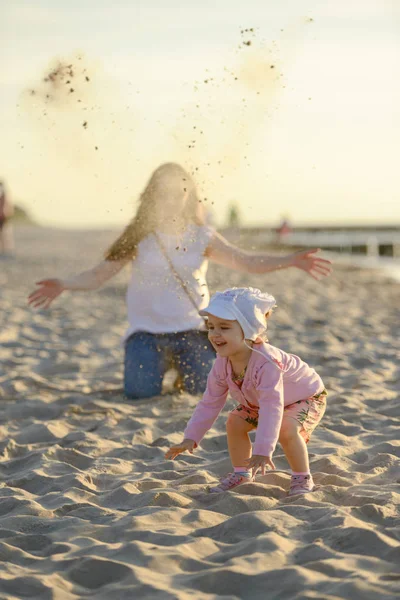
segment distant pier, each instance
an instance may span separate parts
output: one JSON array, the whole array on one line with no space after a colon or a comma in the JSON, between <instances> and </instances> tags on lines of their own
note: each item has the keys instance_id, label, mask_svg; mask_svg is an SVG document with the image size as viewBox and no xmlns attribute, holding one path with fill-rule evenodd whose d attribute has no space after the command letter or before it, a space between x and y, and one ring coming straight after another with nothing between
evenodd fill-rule
<instances>
[{"instance_id":1,"label":"distant pier","mask_svg":"<svg viewBox=\"0 0 400 600\"><path fill-rule=\"evenodd\" d=\"M383 256L387 257L400 258L400 228L308 228L295 228L290 232L280 236L273 228L243 227L235 232L231 229L227 229L223 232L230 238L238 236L242 239L258 248L267 245L275 245L302 248L318 247L324 250L353 254L359 254L374 257Z\"/></svg>"}]
</instances>

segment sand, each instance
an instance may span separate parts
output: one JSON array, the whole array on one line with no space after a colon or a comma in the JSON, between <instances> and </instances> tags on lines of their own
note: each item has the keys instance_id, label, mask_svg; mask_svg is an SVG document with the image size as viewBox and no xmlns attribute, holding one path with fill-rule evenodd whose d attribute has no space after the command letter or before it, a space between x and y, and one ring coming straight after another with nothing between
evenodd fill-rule
<instances>
[{"instance_id":1,"label":"sand","mask_svg":"<svg viewBox=\"0 0 400 600\"><path fill-rule=\"evenodd\" d=\"M399 418L398 322L396 310L400 286L372 271L338 268L330 279L318 284L301 272L280 272L259 277L210 268L210 283L213 290L232 285L255 285L276 295L279 305L270 326L270 342L303 357L320 372L329 391L327 414L309 444L312 472L319 489L310 495L287 498L288 466L279 446L274 461L282 472L270 473L227 494L208 495L205 487L230 468L224 426L229 404L197 451L171 462L162 458L169 444L177 442L198 398L171 394L137 402L126 401L122 394L122 349L119 342L126 325L124 298L128 270L96 293L78 293L60 298L49 311L34 312L25 302L35 280L48 276L65 275L92 266L114 234L110 232L59 232L33 227L16 229L17 253L13 260L0 260L0 599L24 598L70 600L78 598L187 600L234 599L286 600L313 599L385 600L399 597L399 549L400 531L396 503L399 498Z\"/></svg>"}]
</instances>

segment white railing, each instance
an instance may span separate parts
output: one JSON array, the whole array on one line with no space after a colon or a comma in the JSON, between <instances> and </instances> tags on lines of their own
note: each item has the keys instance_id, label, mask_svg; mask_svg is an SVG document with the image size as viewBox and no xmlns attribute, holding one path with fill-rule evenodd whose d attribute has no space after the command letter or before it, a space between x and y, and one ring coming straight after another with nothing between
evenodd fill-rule
<instances>
[{"instance_id":1,"label":"white railing","mask_svg":"<svg viewBox=\"0 0 400 600\"><path fill-rule=\"evenodd\" d=\"M312 246L328 248L341 248L346 251L348 251L355 247L365 246L367 256L379 256L379 248L381 245L392 246L393 250L393 256L400 256L400 232L396 231L369 232L355 231L349 232L311 232L307 233L303 232L295 232L285 235L281 240L282 244L294 246Z\"/></svg>"},{"instance_id":2,"label":"white railing","mask_svg":"<svg viewBox=\"0 0 400 600\"><path fill-rule=\"evenodd\" d=\"M352 252L352 248L356 247L365 246L367 256L379 256L379 247L384 245L393 247L393 257L400 257L400 230L396 229L392 230L378 231L359 230L351 231L297 231L280 236L275 232L268 229L264 231L261 229L244 228L240 230L240 235L250 239L256 246L261 244L278 243L283 246L314 247L321 247L327 249L341 249L345 252Z\"/></svg>"}]
</instances>

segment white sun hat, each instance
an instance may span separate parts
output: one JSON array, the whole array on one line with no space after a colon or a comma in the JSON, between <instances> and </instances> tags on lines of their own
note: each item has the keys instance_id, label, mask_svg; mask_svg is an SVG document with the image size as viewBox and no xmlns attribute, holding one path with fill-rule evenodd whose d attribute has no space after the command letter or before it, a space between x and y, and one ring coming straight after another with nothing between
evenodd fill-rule
<instances>
[{"instance_id":1,"label":"white sun hat","mask_svg":"<svg viewBox=\"0 0 400 600\"><path fill-rule=\"evenodd\" d=\"M267 322L265 314L277 305L275 299L271 294L261 292L259 289L248 287L246 288L234 288L228 289L223 292L218 292L213 295L208 306L200 311L200 315L205 316L212 315L220 319L233 320L237 320L242 328L245 338L254 341L267 330Z\"/></svg>"}]
</instances>

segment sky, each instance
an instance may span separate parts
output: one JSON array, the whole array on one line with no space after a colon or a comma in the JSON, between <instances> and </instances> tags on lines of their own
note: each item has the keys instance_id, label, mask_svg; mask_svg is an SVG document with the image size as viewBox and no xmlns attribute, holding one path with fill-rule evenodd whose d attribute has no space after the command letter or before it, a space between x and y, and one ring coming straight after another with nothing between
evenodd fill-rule
<instances>
[{"instance_id":1,"label":"sky","mask_svg":"<svg viewBox=\"0 0 400 600\"><path fill-rule=\"evenodd\" d=\"M0 0L1 69L0 74L0 177L5 180L10 196L40 224L72 228L103 228L123 226L134 214L137 199L154 169L165 161L179 162L194 175L201 197L207 202L216 224L224 225L231 205L236 204L243 225L275 225L285 216L295 225L400 224L398 161L400 153L400 5L394 0L339 0L335 2L308 0L186 0Z\"/></svg>"}]
</instances>

